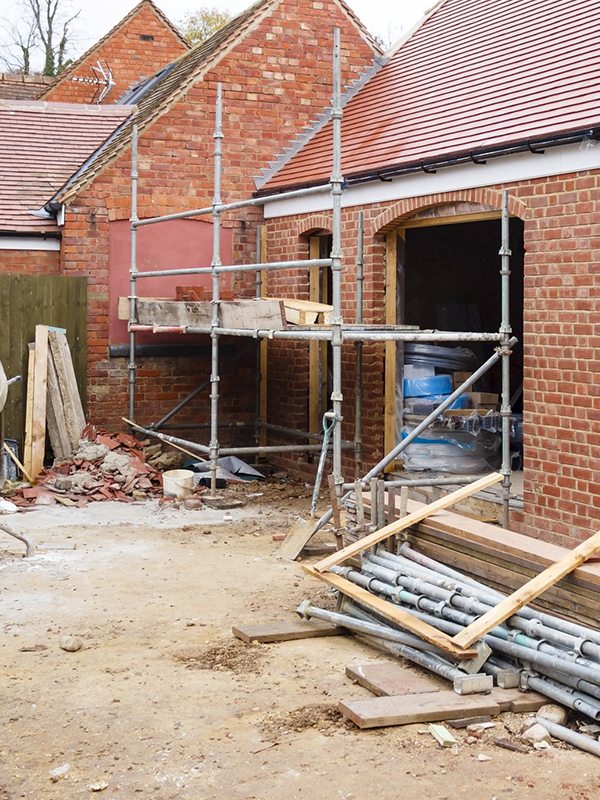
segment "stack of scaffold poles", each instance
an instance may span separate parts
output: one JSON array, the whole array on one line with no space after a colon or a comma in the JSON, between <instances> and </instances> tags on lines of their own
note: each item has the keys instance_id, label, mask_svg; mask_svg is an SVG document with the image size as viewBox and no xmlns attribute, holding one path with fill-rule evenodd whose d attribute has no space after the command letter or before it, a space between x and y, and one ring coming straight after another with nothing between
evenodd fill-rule
<instances>
[{"instance_id":1,"label":"stack of scaffold poles","mask_svg":"<svg viewBox=\"0 0 600 800\"><path fill-rule=\"evenodd\" d=\"M361 603L340 594L337 611L333 612L306 603L301 609L304 616L324 620L357 633L376 646L415 663L455 683L468 672L470 663L505 689L516 686L535 691L596 721L600 719L600 632L579 624L525 606L483 636L476 659L459 661L444 650L405 630ZM428 558L405 543L397 556L380 547L373 553L363 553L360 569L349 566L331 566L332 573L401 608L416 619L450 636L454 637L507 598L503 594L440 563Z\"/></svg>"}]
</instances>

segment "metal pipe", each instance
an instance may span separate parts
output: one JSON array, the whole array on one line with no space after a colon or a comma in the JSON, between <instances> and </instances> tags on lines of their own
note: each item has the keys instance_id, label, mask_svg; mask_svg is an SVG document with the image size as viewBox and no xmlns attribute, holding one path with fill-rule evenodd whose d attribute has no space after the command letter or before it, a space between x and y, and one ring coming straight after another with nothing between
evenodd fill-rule
<instances>
[{"instance_id":1,"label":"metal pipe","mask_svg":"<svg viewBox=\"0 0 600 800\"><path fill-rule=\"evenodd\" d=\"M331 397L333 414L337 422L333 429L333 473L336 493L339 499L342 492L343 479L342 474L342 405L343 399L341 374L343 335L343 326L341 291L342 256L341 235L341 203L343 179L341 171L341 124L343 113L341 103L341 66L340 29L334 27L332 124L333 134L333 165L330 183L333 210L332 221L332 248L331 252L332 298L333 311L332 318L332 354L333 384Z\"/></svg>"},{"instance_id":2,"label":"metal pipe","mask_svg":"<svg viewBox=\"0 0 600 800\"><path fill-rule=\"evenodd\" d=\"M331 188L330 184L305 188L282 193L277 195L270 195L227 204L222 204L221 208L222 212L233 210L246 207L258 206L262 206L273 202L329 192ZM174 214L161 216L139 221L136 227L158 223L167 221L211 214L213 211L213 205L208 207L200 208Z\"/></svg>"},{"instance_id":3,"label":"metal pipe","mask_svg":"<svg viewBox=\"0 0 600 800\"><path fill-rule=\"evenodd\" d=\"M404 479L394 480L385 482L386 489L391 488L430 486L443 486L466 485L480 479L480 475L476 476L464 476L449 478L442 478L436 477L426 478ZM354 489L355 483L343 483L343 490Z\"/></svg>"},{"instance_id":4,"label":"metal pipe","mask_svg":"<svg viewBox=\"0 0 600 800\"><path fill-rule=\"evenodd\" d=\"M136 373L135 344L136 302L136 280L138 276L137 263L137 222L139 221L137 209L138 175L138 125L134 123L132 133L131 160L131 210L130 219L131 241L130 286L130 301L129 340L130 350L128 367L129 401L129 419L135 422L135 393Z\"/></svg>"},{"instance_id":5,"label":"metal pipe","mask_svg":"<svg viewBox=\"0 0 600 800\"><path fill-rule=\"evenodd\" d=\"M274 445L220 448L220 455L237 455L259 453L301 452L320 452L323 446L319 444L301 444L299 445ZM345 449L352 449L352 444L351 446Z\"/></svg>"},{"instance_id":6,"label":"metal pipe","mask_svg":"<svg viewBox=\"0 0 600 800\"><path fill-rule=\"evenodd\" d=\"M498 601L483 600L475 596L464 596L459 589L447 589L430 583L424 579L403 574L403 568L398 564L395 570L388 566L394 562L383 556L384 551L381 547L377 554L367 553L363 554L363 569L390 583L403 586L413 592L442 600L476 617L481 616L492 609ZM551 642L600 662L600 646L546 626L538 619L526 620L517 613L507 620L507 626L524 632L530 641L539 640Z\"/></svg>"},{"instance_id":7,"label":"metal pipe","mask_svg":"<svg viewBox=\"0 0 600 800\"><path fill-rule=\"evenodd\" d=\"M355 399L355 432L354 436L355 450L355 479L360 476L362 461L362 405L363 383L363 364L362 357L363 343L355 340L355 385L354 389ZM363 291L364 269L364 219L363 210L358 213L358 227L356 269L356 290L357 294L356 307L356 323L362 325L363 321ZM341 491L347 490L345 484Z\"/></svg>"},{"instance_id":8,"label":"metal pipe","mask_svg":"<svg viewBox=\"0 0 600 800\"><path fill-rule=\"evenodd\" d=\"M362 636L366 641L386 650L397 656L405 658L420 666L433 672L451 681L458 677L464 677L465 673L460 670L448 662L429 653L424 652L408 646L395 643L378 637L362 634Z\"/></svg>"},{"instance_id":9,"label":"metal pipe","mask_svg":"<svg viewBox=\"0 0 600 800\"><path fill-rule=\"evenodd\" d=\"M502 419L502 463L501 472L503 476L502 487L503 527L508 530L510 521L509 510L511 487L510 419L512 414L510 403L511 394L510 385L510 362L511 348L510 343L512 331L510 323L510 261L511 251L509 247L509 225L508 194L507 190L503 190L502 203L502 220L501 224L502 234L501 248L499 254L501 258L501 321L500 332L502 336L501 354L502 376L501 408L500 412Z\"/></svg>"},{"instance_id":10,"label":"metal pipe","mask_svg":"<svg viewBox=\"0 0 600 800\"><path fill-rule=\"evenodd\" d=\"M160 420L156 423L149 426L155 430L162 428L166 422L181 410L199 394L210 385L210 377L204 381ZM225 366L223 372L231 368L246 356L252 346L251 342L236 354Z\"/></svg>"},{"instance_id":11,"label":"metal pipe","mask_svg":"<svg viewBox=\"0 0 600 800\"><path fill-rule=\"evenodd\" d=\"M18 375L7 380L7 386L11 386L13 384L21 381L21 377L22 376Z\"/></svg>"},{"instance_id":12,"label":"metal pipe","mask_svg":"<svg viewBox=\"0 0 600 800\"><path fill-rule=\"evenodd\" d=\"M543 668L537 667L537 671L558 682L579 690L595 698L600 700L600 686L597 685L583 679L577 678L562 671L553 669L546 667Z\"/></svg>"},{"instance_id":13,"label":"metal pipe","mask_svg":"<svg viewBox=\"0 0 600 800\"><path fill-rule=\"evenodd\" d=\"M262 380L261 347L261 342L256 340L255 347L255 414L254 439L256 447L260 444L261 430L260 426L261 422L261 384ZM256 261L258 266L262 261L262 234L263 226L258 224L257 228L256 251ZM262 297L262 270L258 268L255 275L255 296L258 301Z\"/></svg>"},{"instance_id":14,"label":"metal pipe","mask_svg":"<svg viewBox=\"0 0 600 800\"><path fill-rule=\"evenodd\" d=\"M17 539L26 545L26 558L32 557L35 553L35 546L31 540L25 535L17 531L11 526L2 520L0 520L0 530ZM2 457L5 455L2 452Z\"/></svg>"},{"instance_id":15,"label":"metal pipe","mask_svg":"<svg viewBox=\"0 0 600 800\"><path fill-rule=\"evenodd\" d=\"M364 586L370 591L383 594L394 602L401 603L463 626L469 626L477 617L473 614L464 613L448 606L443 597L439 595L435 601L416 591L423 591L421 586L418 590L405 591L400 587L389 584L385 575L380 569L375 568L373 579L368 574L356 572L349 567L341 573L335 568L331 569L338 574L343 574L349 580ZM514 645L527 653L535 652L540 655L554 660L554 667L570 671L576 668L587 671L579 677L585 677L596 683L600 683L600 665L585 658L575 657L573 653L548 644L541 640L536 640L521 634L515 634L502 625L497 625L484 639L492 647L487 637L503 643L493 645L503 652L510 652L502 649L504 644ZM518 656L523 660L528 661L527 656Z\"/></svg>"},{"instance_id":16,"label":"metal pipe","mask_svg":"<svg viewBox=\"0 0 600 800\"><path fill-rule=\"evenodd\" d=\"M218 432L219 366L218 360L219 350L219 335L216 330L220 325L220 282L218 269L221 265L220 250L220 222L222 201L221 196L222 142L223 137L222 124L222 84L218 82L215 113L214 148L214 174L213 217L213 253L211 265L212 271L212 292L211 349L211 391L210 395L211 407L210 470L211 476L210 491L212 496L216 496L219 450Z\"/></svg>"},{"instance_id":17,"label":"metal pipe","mask_svg":"<svg viewBox=\"0 0 600 800\"><path fill-rule=\"evenodd\" d=\"M260 422L260 427L270 431L276 432L285 435L315 440L319 441L323 441L323 434L318 434L278 425ZM343 448L354 448L354 443L347 440L342 440L342 444Z\"/></svg>"},{"instance_id":18,"label":"metal pipe","mask_svg":"<svg viewBox=\"0 0 600 800\"><path fill-rule=\"evenodd\" d=\"M312 260L306 260L275 262L260 264L220 265L216 268L206 267L187 268L167 270L160 270L138 273L137 278L150 278L160 276L171 276L201 274L222 274L240 272L255 272L260 267L261 270L280 269L293 269L301 267L320 266L330 266L332 259L314 259Z\"/></svg>"},{"instance_id":19,"label":"metal pipe","mask_svg":"<svg viewBox=\"0 0 600 800\"><path fill-rule=\"evenodd\" d=\"M550 680L527 674L522 676L523 680L527 687L547 696L556 702L578 711L595 720L600 719L600 705L593 701L594 699L583 693L568 689Z\"/></svg>"},{"instance_id":20,"label":"metal pipe","mask_svg":"<svg viewBox=\"0 0 600 800\"><path fill-rule=\"evenodd\" d=\"M136 423L136 430L139 430L147 435L177 446L192 450L195 450L204 455L210 454L210 448L190 441L164 434L148 428L145 428Z\"/></svg>"},{"instance_id":21,"label":"metal pipe","mask_svg":"<svg viewBox=\"0 0 600 800\"><path fill-rule=\"evenodd\" d=\"M552 736L573 746L597 756L600 756L600 743L589 737L566 728L542 717L537 717L537 722L547 729Z\"/></svg>"},{"instance_id":22,"label":"metal pipe","mask_svg":"<svg viewBox=\"0 0 600 800\"><path fill-rule=\"evenodd\" d=\"M302 618L308 620L312 618L319 619L355 632L374 636L418 649L430 651L434 646L412 634L398 631L383 625L361 620L347 614L326 610L315 606L308 601L303 601L295 611Z\"/></svg>"},{"instance_id":23,"label":"metal pipe","mask_svg":"<svg viewBox=\"0 0 600 800\"><path fill-rule=\"evenodd\" d=\"M421 554L414 550L405 541L399 550L401 554L422 566L451 578L472 587L479 592L484 592L490 597L496 598L495 602L500 602L505 599L505 595L471 578L465 576L459 572ZM526 606L519 610L518 614L527 619L539 619L544 625L569 634L581 639L600 644L600 632L594 630L570 621L558 618L541 611L534 610Z\"/></svg>"}]
</instances>

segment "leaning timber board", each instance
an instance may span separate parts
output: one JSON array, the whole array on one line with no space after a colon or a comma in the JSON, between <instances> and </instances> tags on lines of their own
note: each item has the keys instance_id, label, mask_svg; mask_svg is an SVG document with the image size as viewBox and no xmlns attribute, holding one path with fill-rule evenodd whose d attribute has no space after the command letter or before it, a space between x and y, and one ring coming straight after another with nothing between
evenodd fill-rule
<instances>
[{"instance_id":1,"label":"leaning timber board","mask_svg":"<svg viewBox=\"0 0 600 800\"><path fill-rule=\"evenodd\" d=\"M210 327L212 319L212 302L189 302L170 300L137 298L136 303L136 313L138 324L145 325L175 327ZM275 299L242 299L220 302L220 326L227 328L241 328L275 330L284 330L286 326L285 310L282 301Z\"/></svg>"},{"instance_id":2,"label":"leaning timber board","mask_svg":"<svg viewBox=\"0 0 600 800\"><path fill-rule=\"evenodd\" d=\"M538 709L548 700L534 693L521 693L515 689L506 690L495 687L489 695L458 695L454 691L369 698L360 700L340 701L338 708L340 712L350 719L360 728L370 728L428 722L433 722L485 714L494 716L504 711L517 710L526 714Z\"/></svg>"},{"instance_id":3,"label":"leaning timber board","mask_svg":"<svg viewBox=\"0 0 600 800\"><path fill-rule=\"evenodd\" d=\"M326 622L319 620L304 621L300 620L292 620L288 621L277 621L261 624L252 624L233 626L232 631L236 637L247 643L256 641L262 643L280 642L300 639L342 635L346 633L345 629L334 626Z\"/></svg>"}]
</instances>

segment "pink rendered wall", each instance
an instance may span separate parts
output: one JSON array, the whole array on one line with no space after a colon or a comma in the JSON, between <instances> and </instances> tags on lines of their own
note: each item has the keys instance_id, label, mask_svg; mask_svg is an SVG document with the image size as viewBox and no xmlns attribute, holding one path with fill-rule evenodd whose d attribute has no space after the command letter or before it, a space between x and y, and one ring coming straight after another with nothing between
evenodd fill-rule
<instances>
[{"instance_id":1,"label":"pink rendered wall","mask_svg":"<svg viewBox=\"0 0 600 800\"><path fill-rule=\"evenodd\" d=\"M155 225L139 228L137 238L137 267L139 271L199 267L209 267L211 262L213 227L212 223L199 220L174 220ZM110 221L109 229L109 344L128 344L127 322L118 318L118 297L130 295L129 271L131 260L130 222L126 220ZM211 275L184 275L141 279L137 281L137 294L141 297L159 297L176 299L176 286L189 285L211 287ZM181 335L142 333L137 335L137 343L190 343L188 338L183 342ZM221 233L221 260L224 265L232 264L232 229L222 228ZM221 277L221 287L228 290L231 285L231 278L228 274Z\"/></svg>"}]
</instances>

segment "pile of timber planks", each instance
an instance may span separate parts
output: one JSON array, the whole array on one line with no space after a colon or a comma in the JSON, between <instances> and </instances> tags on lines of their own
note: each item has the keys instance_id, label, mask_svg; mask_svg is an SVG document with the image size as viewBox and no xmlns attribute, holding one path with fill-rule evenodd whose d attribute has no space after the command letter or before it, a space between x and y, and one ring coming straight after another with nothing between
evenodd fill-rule
<instances>
[{"instance_id":1,"label":"pile of timber planks","mask_svg":"<svg viewBox=\"0 0 600 800\"><path fill-rule=\"evenodd\" d=\"M77 385L69 346L64 332L41 325L36 325L35 342L29 345L29 355L26 397L26 416L23 464L28 477L33 480L43 468L47 430L55 457L60 460L69 459L77 449L82 431L86 423L82 404Z\"/></svg>"},{"instance_id":2,"label":"pile of timber planks","mask_svg":"<svg viewBox=\"0 0 600 800\"><path fill-rule=\"evenodd\" d=\"M442 510L403 532L402 537L424 554L504 592L515 590L552 564L563 558L568 549L446 510ZM531 605L596 628L600 627L597 612L600 601L600 564L588 562L564 577L538 597ZM345 536L345 545L356 540L357 535L354 531L356 499L352 496L347 511L348 524ZM385 502L386 523L400 517L400 497L389 497L386 491ZM365 521L370 523L371 495L366 492L362 496ZM406 510L409 514L425 506L421 503L409 500Z\"/></svg>"}]
</instances>

